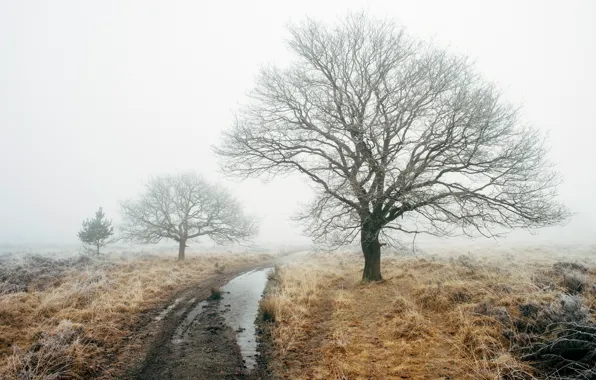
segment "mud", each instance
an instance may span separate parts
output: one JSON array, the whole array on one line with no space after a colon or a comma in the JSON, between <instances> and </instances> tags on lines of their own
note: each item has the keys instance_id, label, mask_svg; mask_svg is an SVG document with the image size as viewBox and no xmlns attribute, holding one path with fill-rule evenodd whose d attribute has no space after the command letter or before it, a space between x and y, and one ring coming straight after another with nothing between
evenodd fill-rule
<instances>
[{"instance_id":1,"label":"mud","mask_svg":"<svg viewBox=\"0 0 596 380\"><path fill-rule=\"evenodd\" d=\"M221 369L206 376L185 371L175 364L179 361L187 362L185 356L191 347L198 344L201 338L196 334L192 334L192 344L178 344L181 336L190 338L189 331L199 325L192 323L202 309L211 293L211 288L222 286L242 273L262 266L251 265L225 274L221 274L191 286L174 294L166 304L143 315L130 336L123 338L128 342L123 349L116 353L112 363L98 379L146 379L159 378L163 379L190 378L194 379L243 378L243 374L237 375L235 369L231 370L224 364ZM212 312L205 314L205 319L201 320L212 331L223 332L221 342L206 338L206 347L200 351L209 353L209 347L218 346L226 347L226 352L231 352L225 362L238 363L242 360L231 329L220 329L224 323L216 308L217 303L211 304ZM212 361L215 365L224 359L220 358Z\"/></svg>"},{"instance_id":2,"label":"mud","mask_svg":"<svg viewBox=\"0 0 596 380\"><path fill-rule=\"evenodd\" d=\"M233 329L227 325L219 310L219 301L204 301L198 303L187 315L181 324L176 328L172 337L160 347L152 359L135 378L139 379L243 379L248 374L245 370L239 347L235 342Z\"/></svg>"},{"instance_id":3,"label":"mud","mask_svg":"<svg viewBox=\"0 0 596 380\"><path fill-rule=\"evenodd\" d=\"M263 345L263 330L255 325L258 313L258 302L262 295L267 281L267 271L276 263L270 262L215 277L175 294L167 305L145 316L145 322L132 338L128 348L130 353L119 357L126 363L123 368L112 371L110 378L145 379L267 379L266 358L258 353ZM284 264L302 259L304 254L294 253L276 260ZM222 295L221 300L210 300L211 288L221 287Z\"/></svg>"}]
</instances>

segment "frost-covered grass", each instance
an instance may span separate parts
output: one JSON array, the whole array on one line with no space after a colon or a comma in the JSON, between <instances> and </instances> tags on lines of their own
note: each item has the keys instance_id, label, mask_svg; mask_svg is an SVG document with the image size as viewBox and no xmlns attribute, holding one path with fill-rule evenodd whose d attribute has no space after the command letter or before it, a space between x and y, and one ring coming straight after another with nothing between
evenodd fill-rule
<instances>
[{"instance_id":1,"label":"frost-covered grass","mask_svg":"<svg viewBox=\"0 0 596 380\"><path fill-rule=\"evenodd\" d=\"M415 258L409 251L385 256L382 262L384 282L361 284L362 259L358 253L338 253L315 255L306 262L288 265L271 274L269 294L261 301L262 316L272 323L273 356L270 361L273 372L280 378L305 379L315 378L334 379L450 378L461 379L490 379L563 378L594 378L596 361L596 326L593 313L596 308L596 271L594 246L561 246L557 247L511 246L500 252L495 246L427 247Z\"/></svg>"},{"instance_id":2,"label":"frost-covered grass","mask_svg":"<svg viewBox=\"0 0 596 380\"><path fill-rule=\"evenodd\" d=\"M163 255L136 255L136 259L123 255L114 255L99 257L75 256L55 258L45 255L3 254L0 259L0 378L29 379L88 378L105 370L107 358L123 346L142 313L157 306L177 290L216 275L225 267L227 271L272 257L264 254L207 254L195 255L183 262L177 262L175 254Z\"/></svg>"}]
</instances>

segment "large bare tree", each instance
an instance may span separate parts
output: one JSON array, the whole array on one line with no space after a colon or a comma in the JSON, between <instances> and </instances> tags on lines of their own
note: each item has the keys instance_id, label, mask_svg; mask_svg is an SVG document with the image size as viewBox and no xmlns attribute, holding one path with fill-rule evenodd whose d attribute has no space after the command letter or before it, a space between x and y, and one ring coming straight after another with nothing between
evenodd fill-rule
<instances>
[{"instance_id":1,"label":"large bare tree","mask_svg":"<svg viewBox=\"0 0 596 380\"><path fill-rule=\"evenodd\" d=\"M381 241L390 238L389 231L443 235L461 234L493 236L513 227L532 228L554 225L566 219L568 212L555 198L559 177L547 159L544 138L537 129L520 122L517 108L506 102L496 88L482 79L467 60L410 37L394 22L371 19L365 15L351 15L333 28L311 20L290 27L289 47L297 58L286 68L268 67L262 69L248 103L238 114L235 122L216 151L221 157L226 172L242 176L274 175L295 172L303 174L317 186L315 199L300 217L306 223L306 231L317 241L339 245L351 242L359 235L365 263L362 280L381 280Z\"/></svg>"},{"instance_id":2,"label":"large bare tree","mask_svg":"<svg viewBox=\"0 0 596 380\"><path fill-rule=\"evenodd\" d=\"M206 235L217 243L238 242L249 238L256 233L256 223L249 217L244 214L239 203L224 188L210 184L194 172L156 177L149 181L144 192L138 200L130 200L120 203L123 220L121 231L124 240L142 243L156 243L165 238L174 240L179 243L179 260L184 260L187 241Z\"/></svg>"}]
</instances>

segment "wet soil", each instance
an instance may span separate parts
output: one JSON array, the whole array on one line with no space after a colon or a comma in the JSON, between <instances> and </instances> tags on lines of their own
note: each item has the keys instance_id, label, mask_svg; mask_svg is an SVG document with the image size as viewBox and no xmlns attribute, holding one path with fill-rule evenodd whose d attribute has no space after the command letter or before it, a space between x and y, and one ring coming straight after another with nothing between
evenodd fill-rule
<instances>
[{"instance_id":1,"label":"wet soil","mask_svg":"<svg viewBox=\"0 0 596 380\"><path fill-rule=\"evenodd\" d=\"M244 289L248 283L230 281L236 278L247 278L241 274L254 273L271 266L272 262L241 268L231 273L221 274L192 286L173 295L167 304L143 315L134 332L127 338L129 342L124 350L117 355L111 368L98 378L106 379L262 379L260 366L256 364L250 374L236 339L237 334L241 334L249 328L246 317L227 322L225 318L226 313L242 315L239 311L231 312L232 301L247 298L242 296L230 297L224 285ZM209 300L212 288L222 288L222 300ZM252 356L249 361L262 362L255 353L247 353ZM258 297L254 302L254 308L258 308ZM254 315L250 322L254 328ZM258 295L262 294L262 287Z\"/></svg>"},{"instance_id":2,"label":"wet soil","mask_svg":"<svg viewBox=\"0 0 596 380\"><path fill-rule=\"evenodd\" d=\"M266 354L271 347L269 334L258 316L258 304L267 280L267 270L277 263L283 264L303 259L304 253L295 253L278 258L275 262L264 263L238 269L231 273L221 274L174 294L167 304L144 315L131 336L124 352L117 353L119 364L114 366L100 378L139 379L269 379ZM210 300L211 288L221 288L222 300Z\"/></svg>"},{"instance_id":3,"label":"wet soil","mask_svg":"<svg viewBox=\"0 0 596 380\"><path fill-rule=\"evenodd\" d=\"M197 305L198 313L191 312L176 329L172 337L161 345L154 356L134 378L141 379L244 379L246 374L239 347L235 340L233 329L227 325L219 310L219 301L205 301Z\"/></svg>"},{"instance_id":4,"label":"wet soil","mask_svg":"<svg viewBox=\"0 0 596 380\"><path fill-rule=\"evenodd\" d=\"M258 303L267 281L267 269L258 269L239 275L223 286L217 293L218 297L197 302L196 296L187 302L189 306L183 311L176 312L182 316L172 335L157 348L151 358L133 378L140 379L234 379L259 378L258 370L253 371L257 361L257 346L255 336L255 321L258 311ZM177 308L182 303L178 297L163 313L168 313Z\"/></svg>"}]
</instances>

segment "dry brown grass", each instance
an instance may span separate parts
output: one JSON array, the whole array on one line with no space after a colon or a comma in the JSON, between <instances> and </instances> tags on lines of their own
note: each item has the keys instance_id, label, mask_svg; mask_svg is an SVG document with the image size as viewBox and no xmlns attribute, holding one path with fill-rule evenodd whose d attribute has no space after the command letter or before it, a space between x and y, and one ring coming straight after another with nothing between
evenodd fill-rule
<instances>
[{"instance_id":1,"label":"dry brown grass","mask_svg":"<svg viewBox=\"0 0 596 380\"><path fill-rule=\"evenodd\" d=\"M362 284L360 280L362 264L357 256L348 259L328 256L315 258L307 263L282 268L279 272L279 279L262 303L276 318L271 332L274 346L271 368L277 377L287 379L477 379L532 378L537 372L529 363L520 361L511 341L505 334L506 329L515 329L513 319L520 317L520 305L532 303L545 305L556 304L558 295L569 290L569 275L552 269L552 262L531 265L512 262L510 257L497 262L492 257L490 265L482 261L470 262L470 258L446 260L432 260L416 258L388 258L383 260L385 282ZM589 290L583 294L586 306L592 310L596 303L594 296ZM582 272L582 284L595 282L595 274Z\"/></svg>"},{"instance_id":2,"label":"dry brown grass","mask_svg":"<svg viewBox=\"0 0 596 380\"><path fill-rule=\"evenodd\" d=\"M151 258L105 262L92 262L83 269L68 269L40 291L30 284L28 291L21 291L0 295L0 378L54 379L71 378L85 378L104 371L107 363L116 356L142 314L163 302L175 291L220 273L272 258L268 255L205 255L182 262L164 258Z\"/></svg>"}]
</instances>

